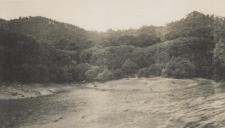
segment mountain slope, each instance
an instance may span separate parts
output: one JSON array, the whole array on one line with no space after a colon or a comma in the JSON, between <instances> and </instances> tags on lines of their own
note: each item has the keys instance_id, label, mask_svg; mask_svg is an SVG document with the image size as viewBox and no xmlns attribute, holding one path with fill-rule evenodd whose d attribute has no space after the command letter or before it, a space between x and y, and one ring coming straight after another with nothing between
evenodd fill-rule
<instances>
[{"instance_id":1,"label":"mountain slope","mask_svg":"<svg viewBox=\"0 0 225 128\"><path fill-rule=\"evenodd\" d=\"M144 26L138 29L120 30L110 30L106 32L101 32L88 31L73 25L55 21L44 17L26 17L8 21L0 20L0 53L1 65L0 69L2 73L15 70L13 67L18 67L17 71L24 70L32 77L29 81L58 81L74 81L99 80L100 77L103 80L119 79L120 78L138 76L142 77L157 76L162 76L180 78L187 78L200 77L216 79L220 80L224 79L225 65L225 52L223 49L225 45L225 19L211 15L207 15L194 11L182 19L168 24L168 25L159 27L153 26ZM30 50L37 51L37 55L30 52L30 58L26 56L26 48L24 44L34 45ZM18 60L8 59L7 52L8 50L12 56L17 56ZM33 58L38 58L36 63L31 65ZM19 74L14 73L11 75L19 76L25 73L20 72ZM3 65L8 63L11 65L6 68ZM11 77L10 80L19 80ZM10 43L15 45L7 47ZM4 81L2 74L0 79ZM41 73L37 72L41 69ZM25 56L27 60L23 59Z\"/></svg>"},{"instance_id":2,"label":"mountain slope","mask_svg":"<svg viewBox=\"0 0 225 128\"><path fill-rule=\"evenodd\" d=\"M44 43L52 45L63 49L69 49L73 50L82 49L88 47L87 32L85 30L75 26L68 24L55 21L47 18L41 17L23 17L25 18L16 19L8 21L7 22L5 29L4 27L3 29L16 33L25 35L30 36L40 43ZM66 45L68 46L62 46L60 47L60 44Z\"/></svg>"}]
</instances>

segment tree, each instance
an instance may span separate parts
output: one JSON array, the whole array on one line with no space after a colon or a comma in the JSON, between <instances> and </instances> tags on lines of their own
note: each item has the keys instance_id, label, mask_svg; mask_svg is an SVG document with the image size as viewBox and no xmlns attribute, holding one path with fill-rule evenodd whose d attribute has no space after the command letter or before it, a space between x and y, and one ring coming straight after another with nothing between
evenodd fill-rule
<instances>
[{"instance_id":1,"label":"tree","mask_svg":"<svg viewBox=\"0 0 225 128\"><path fill-rule=\"evenodd\" d=\"M129 59L127 59L122 66L122 70L125 72L126 72L127 75L135 75L133 74L137 72L135 71L137 71L139 67L136 63Z\"/></svg>"},{"instance_id":2,"label":"tree","mask_svg":"<svg viewBox=\"0 0 225 128\"><path fill-rule=\"evenodd\" d=\"M166 66L162 71L162 75L166 77L185 78L191 78L196 76L196 69L195 65L191 63L188 59L181 57L175 57L171 59Z\"/></svg>"}]
</instances>

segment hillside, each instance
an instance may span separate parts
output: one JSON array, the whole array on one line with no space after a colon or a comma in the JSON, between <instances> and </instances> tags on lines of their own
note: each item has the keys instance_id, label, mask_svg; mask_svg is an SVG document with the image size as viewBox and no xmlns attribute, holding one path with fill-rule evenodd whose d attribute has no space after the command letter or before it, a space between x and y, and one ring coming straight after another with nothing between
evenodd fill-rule
<instances>
[{"instance_id":1,"label":"hillside","mask_svg":"<svg viewBox=\"0 0 225 128\"><path fill-rule=\"evenodd\" d=\"M25 17L8 21L4 20L0 20L0 79L3 82L59 82L82 81L105 81L122 78L139 76L140 77L161 76L179 78L192 78L197 77L208 78L218 80L223 80L225 73L225 53L224 49L225 43L225 22L224 18L220 18L213 15L207 15L194 11L181 20L169 23L168 25L159 27L155 26L144 26L138 29L120 30L109 30L106 32L101 32L88 31L73 25L60 22L50 19L42 17Z\"/></svg>"}]
</instances>

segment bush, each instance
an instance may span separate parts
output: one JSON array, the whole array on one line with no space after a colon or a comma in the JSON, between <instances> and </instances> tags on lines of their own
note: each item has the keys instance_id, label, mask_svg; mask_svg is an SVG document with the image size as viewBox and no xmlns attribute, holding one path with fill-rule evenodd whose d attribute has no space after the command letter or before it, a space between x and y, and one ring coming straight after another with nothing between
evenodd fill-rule
<instances>
[{"instance_id":1,"label":"bush","mask_svg":"<svg viewBox=\"0 0 225 128\"><path fill-rule=\"evenodd\" d=\"M161 75L161 71L163 67L163 65L158 64L155 64L151 65L151 66L147 68L143 68L139 70L138 71L138 76L141 77L157 76L159 76Z\"/></svg>"},{"instance_id":2,"label":"bush","mask_svg":"<svg viewBox=\"0 0 225 128\"><path fill-rule=\"evenodd\" d=\"M119 79L124 77L125 76L126 76L124 72L124 71L121 70L121 69L117 69L113 71L113 79Z\"/></svg>"},{"instance_id":3,"label":"bush","mask_svg":"<svg viewBox=\"0 0 225 128\"><path fill-rule=\"evenodd\" d=\"M214 65L214 74L213 75L215 76L213 76L215 80L224 80L225 72L225 63L220 60L216 60L215 64Z\"/></svg>"},{"instance_id":4,"label":"bush","mask_svg":"<svg viewBox=\"0 0 225 128\"><path fill-rule=\"evenodd\" d=\"M139 69L137 73L138 77L148 77L150 73L148 69L149 68L143 68Z\"/></svg>"},{"instance_id":5,"label":"bush","mask_svg":"<svg viewBox=\"0 0 225 128\"><path fill-rule=\"evenodd\" d=\"M102 72L97 75L96 80L102 81L106 81L114 79L113 78L113 73L108 69L104 69Z\"/></svg>"},{"instance_id":6,"label":"bush","mask_svg":"<svg viewBox=\"0 0 225 128\"><path fill-rule=\"evenodd\" d=\"M72 79L71 74L66 71L65 70L64 68L60 67L58 67L54 65L55 66L51 66L49 70L49 79L50 81L59 82L71 81Z\"/></svg>"},{"instance_id":7,"label":"bush","mask_svg":"<svg viewBox=\"0 0 225 128\"><path fill-rule=\"evenodd\" d=\"M95 79L99 73L100 71L101 73L101 69L97 66L91 66L93 67L89 67L91 68L85 72L86 79L89 81L94 80L95 80Z\"/></svg>"},{"instance_id":8,"label":"bush","mask_svg":"<svg viewBox=\"0 0 225 128\"><path fill-rule=\"evenodd\" d=\"M122 70L128 75L132 75L132 74L136 73L136 72L139 68L139 67L136 63L129 59L127 59L122 66Z\"/></svg>"},{"instance_id":9,"label":"bush","mask_svg":"<svg viewBox=\"0 0 225 128\"><path fill-rule=\"evenodd\" d=\"M175 58L171 58L171 60L170 61L162 71L162 75L166 77L183 78L190 78L195 77L196 73L195 70L196 72L196 66L193 64L187 59L179 57Z\"/></svg>"},{"instance_id":10,"label":"bush","mask_svg":"<svg viewBox=\"0 0 225 128\"><path fill-rule=\"evenodd\" d=\"M86 71L88 71L89 70L91 66L90 65L85 63L83 63L76 65L72 70L72 72L71 70L73 80L79 81L83 81L86 80L86 74L85 76Z\"/></svg>"},{"instance_id":11,"label":"bush","mask_svg":"<svg viewBox=\"0 0 225 128\"><path fill-rule=\"evenodd\" d=\"M61 69L61 73L60 71L61 75L60 73L61 81L63 82L67 81L65 82L72 81L73 81L72 75L73 74L67 71L68 70Z\"/></svg>"}]
</instances>

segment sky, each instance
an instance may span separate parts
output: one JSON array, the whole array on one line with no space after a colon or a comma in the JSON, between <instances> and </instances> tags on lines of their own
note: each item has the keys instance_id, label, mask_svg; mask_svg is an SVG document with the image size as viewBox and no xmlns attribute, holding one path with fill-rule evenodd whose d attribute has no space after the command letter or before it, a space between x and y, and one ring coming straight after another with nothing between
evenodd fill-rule
<instances>
[{"instance_id":1,"label":"sky","mask_svg":"<svg viewBox=\"0 0 225 128\"><path fill-rule=\"evenodd\" d=\"M219 16L225 16L225 0L0 0L0 18L8 20L20 17L31 16L42 16L53 19L59 21L76 25L85 29L90 30L105 31L109 29L121 29L138 28L145 25L151 25L162 26L168 23L182 18L189 13L193 11L198 11L207 14L213 14Z\"/></svg>"}]
</instances>

